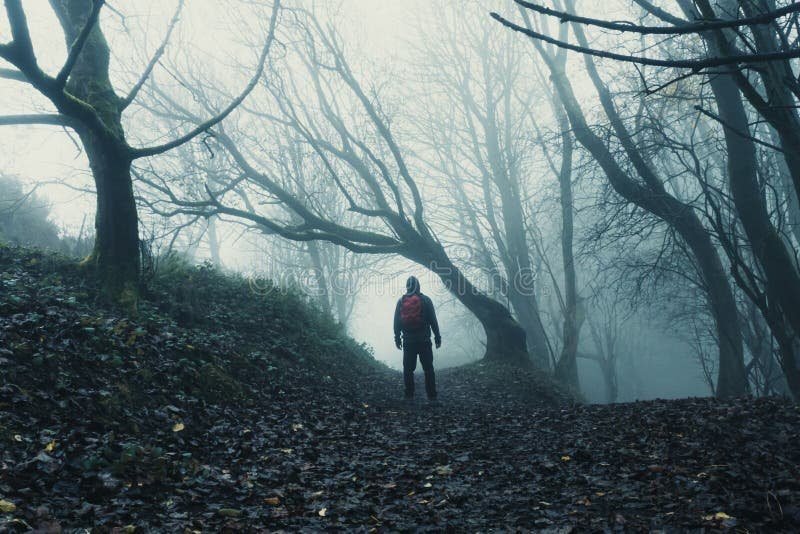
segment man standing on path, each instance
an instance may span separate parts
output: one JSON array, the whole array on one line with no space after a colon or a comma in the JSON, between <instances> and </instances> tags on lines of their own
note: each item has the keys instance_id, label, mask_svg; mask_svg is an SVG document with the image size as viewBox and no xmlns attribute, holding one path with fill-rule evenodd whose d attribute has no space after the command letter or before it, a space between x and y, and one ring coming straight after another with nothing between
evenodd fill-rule
<instances>
[{"instance_id":1,"label":"man standing on path","mask_svg":"<svg viewBox=\"0 0 800 534\"><path fill-rule=\"evenodd\" d=\"M410 276L406 283L406 293L398 300L394 316L394 334L396 347L403 350L403 362L405 393L405 399L414 399L414 373L418 356L425 374L425 384L427 396L430 401L435 401L437 397L433 364L433 356L430 335L432 330L436 349L441 347L441 337L433 303L429 297L421 293L419 281L416 277Z\"/></svg>"}]
</instances>

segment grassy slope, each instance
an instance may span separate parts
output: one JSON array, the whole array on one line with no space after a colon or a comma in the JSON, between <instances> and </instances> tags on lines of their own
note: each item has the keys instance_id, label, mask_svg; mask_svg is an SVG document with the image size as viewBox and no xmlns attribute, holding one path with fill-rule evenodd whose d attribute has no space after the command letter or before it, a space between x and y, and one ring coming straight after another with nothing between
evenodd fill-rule
<instances>
[{"instance_id":1,"label":"grassy slope","mask_svg":"<svg viewBox=\"0 0 800 534\"><path fill-rule=\"evenodd\" d=\"M74 262L58 256L27 249L0 247L0 465L0 498L24 507L4 519L42 523L36 510L44 505L46 518L53 508L86 509L88 524L98 521L90 508L122 484L166 485L194 473L221 444L210 442L208 432L220 425L245 425L265 411L288 412L296 401L313 396L353 399L362 393L356 379L386 386L392 383L392 372L372 358L369 349L346 336L338 325L309 306L298 296L258 282L259 291L243 278L225 276L205 267L194 268L174 263L153 280L135 319L95 303L94 289ZM55 505L48 495L60 495Z\"/></svg>"},{"instance_id":2,"label":"grassy slope","mask_svg":"<svg viewBox=\"0 0 800 534\"><path fill-rule=\"evenodd\" d=\"M28 382L52 393L88 388L103 388L103 405L111 418L117 418L124 404L157 404L167 400L158 396L184 396L209 403L257 402L264 390L293 381L292 373L303 372L306 380L317 382L320 387L344 387L363 372L386 374L388 370L372 358L368 348L348 338L334 322L307 305L298 295L275 288L264 281L253 283L238 277L225 276L206 267L189 267L173 261L151 283L136 318L96 304L93 287L72 262L54 255L18 248L0 248L0 313L4 326L2 341L4 356L14 362L2 370L9 382Z\"/></svg>"}]
</instances>

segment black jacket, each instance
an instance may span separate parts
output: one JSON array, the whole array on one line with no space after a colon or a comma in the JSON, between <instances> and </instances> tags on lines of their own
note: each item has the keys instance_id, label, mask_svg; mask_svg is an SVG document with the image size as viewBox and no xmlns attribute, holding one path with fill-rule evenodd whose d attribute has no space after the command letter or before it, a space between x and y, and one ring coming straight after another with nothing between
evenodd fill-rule
<instances>
[{"instance_id":1,"label":"black jacket","mask_svg":"<svg viewBox=\"0 0 800 534\"><path fill-rule=\"evenodd\" d=\"M423 324L421 327L411 330L407 330L403 329L400 315L403 297L400 298L397 303L394 316L394 335L396 340L400 338L401 331L404 343L411 343L429 341L432 330L435 339L440 339L440 333L433 303L429 297L421 293L418 293L422 300L422 316Z\"/></svg>"}]
</instances>

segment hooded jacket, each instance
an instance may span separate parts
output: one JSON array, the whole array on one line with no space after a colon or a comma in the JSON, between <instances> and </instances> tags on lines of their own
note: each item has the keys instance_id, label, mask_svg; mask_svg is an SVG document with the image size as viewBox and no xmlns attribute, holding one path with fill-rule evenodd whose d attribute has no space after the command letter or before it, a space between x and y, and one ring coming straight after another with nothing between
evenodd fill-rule
<instances>
[{"instance_id":1,"label":"hooded jacket","mask_svg":"<svg viewBox=\"0 0 800 534\"><path fill-rule=\"evenodd\" d=\"M407 290L406 294L398 300L395 311L394 318L394 332L395 340L400 339L401 333L404 344L430 341L430 335L432 331L436 340L441 338L438 324L433 303L429 297L421 293L419 281L413 276L408 279L406 286ZM403 300L407 295L419 294L422 302L422 326L414 329L404 329L401 320L401 310Z\"/></svg>"}]
</instances>

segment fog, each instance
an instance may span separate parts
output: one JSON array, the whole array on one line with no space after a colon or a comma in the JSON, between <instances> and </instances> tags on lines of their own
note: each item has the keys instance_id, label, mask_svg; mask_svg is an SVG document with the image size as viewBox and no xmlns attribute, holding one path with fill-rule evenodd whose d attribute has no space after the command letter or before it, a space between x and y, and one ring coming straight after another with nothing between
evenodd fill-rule
<instances>
[{"instance_id":1,"label":"fog","mask_svg":"<svg viewBox=\"0 0 800 534\"><path fill-rule=\"evenodd\" d=\"M761 120L758 109L733 86L737 102L726 108L725 87L712 87L703 68L691 76L667 66L640 66L602 58L587 66L583 54L562 51L491 19L490 10L527 29L573 44L579 41L557 19L522 10L513 1L285 1L274 17L271 2L194 0L183 5L164 53L121 120L129 146L146 147L168 142L220 113L253 80L253 88L225 118L174 149L132 160L139 235L151 258L172 254L252 278L268 276L330 312L354 339L371 345L375 358L400 370L403 354L394 346L393 315L408 276L416 276L435 304L444 343L434 354L437 367L458 366L485 358L516 362L523 358L577 390L588 402L741 394L790 394L786 377L796 371L796 318L791 304L780 300L782 280L791 296L798 271L797 193L792 185L793 161L784 161L790 136ZM92 237L98 195L83 140L69 126L0 125L0 177L13 177L44 206L62 238ZM121 96L134 86L170 27L177 2L121 0L100 12L100 24L111 52L110 83ZM627 55L696 59L719 46L698 36L661 39L588 26L585 47ZM24 5L40 68L55 74L67 57L63 29L47 0L25 0ZM55 113L55 104L28 84L0 77L2 115ZM566 2L570 9L605 20L639 19L655 23L634 1ZM752 149L752 177L738 177L728 160ZM714 116L732 117L740 108L747 135L730 134ZM765 215L751 225L746 197L753 185ZM43 246L21 230L0 240ZM765 254L755 228L776 236ZM0 42L10 41L9 21L0 17ZM265 42L269 42L261 76L254 77ZM465 297L464 283L478 288L481 298ZM681 14L679 3L667 2L670 13ZM769 83L748 72L753 86ZM796 59L786 59L787 68L796 74ZM513 345L518 331L524 334L522 346Z\"/></svg>"}]
</instances>

